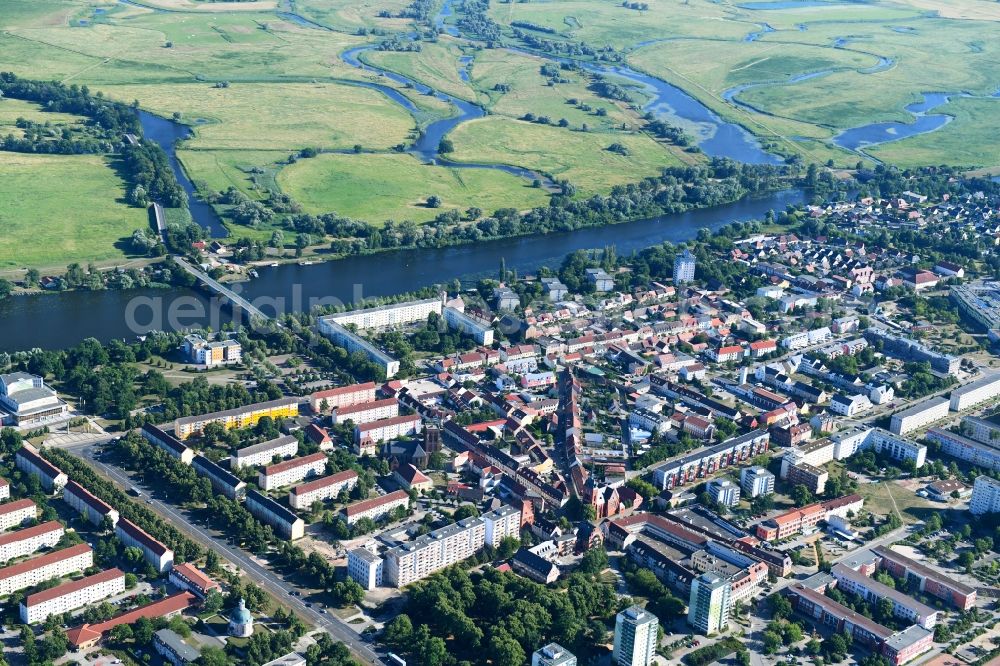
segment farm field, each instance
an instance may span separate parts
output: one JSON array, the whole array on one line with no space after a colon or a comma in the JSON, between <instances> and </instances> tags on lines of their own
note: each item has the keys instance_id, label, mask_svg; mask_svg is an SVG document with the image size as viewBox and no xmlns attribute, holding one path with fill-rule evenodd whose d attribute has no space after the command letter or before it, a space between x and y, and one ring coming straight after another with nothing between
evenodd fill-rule
<instances>
[{"instance_id":1,"label":"farm field","mask_svg":"<svg viewBox=\"0 0 1000 666\"><path fill-rule=\"evenodd\" d=\"M117 261L125 259L124 244L136 229L149 227L149 216L145 209L130 207L124 203L125 184L102 156L60 156L0 153L0 255L0 269L24 267L63 267L71 263Z\"/></svg>"},{"instance_id":2,"label":"farm field","mask_svg":"<svg viewBox=\"0 0 1000 666\"><path fill-rule=\"evenodd\" d=\"M522 178L494 170L440 167L422 164L411 155L377 154L348 155L336 154L323 154L286 167L278 174L277 181L282 190L301 203L307 212L315 214L333 212L379 225L386 220L425 222L447 210L456 209L464 213L468 207L478 207L489 214L500 208L525 209L545 204L547 196L544 190L532 187ZM441 207L433 208L426 206L427 198L433 195L441 199Z\"/></svg>"}]
</instances>

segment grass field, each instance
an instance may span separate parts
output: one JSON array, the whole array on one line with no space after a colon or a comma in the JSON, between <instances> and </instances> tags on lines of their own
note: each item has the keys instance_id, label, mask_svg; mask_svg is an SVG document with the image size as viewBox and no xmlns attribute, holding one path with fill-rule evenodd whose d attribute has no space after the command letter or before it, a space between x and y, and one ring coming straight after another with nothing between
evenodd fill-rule
<instances>
[{"instance_id":1,"label":"grass field","mask_svg":"<svg viewBox=\"0 0 1000 666\"><path fill-rule=\"evenodd\" d=\"M457 161L509 164L528 168L569 180L584 195L605 191L613 185L634 182L648 176L658 175L663 167L682 164L677 154L643 134L626 134L588 133L512 120L495 116L463 123L452 134L456 150L452 157ZM607 149L613 143L621 143L630 153L627 157Z\"/></svg>"},{"instance_id":2,"label":"grass field","mask_svg":"<svg viewBox=\"0 0 1000 666\"><path fill-rule=\"evenodd\" d=\"M122 244L137 228L149 227L147 210L129 207L122 202L126 186L101 156L59 156L0 153L0 254L0 267L5 269L29 266L59 269L73 262L117 260L127 256Z\"/></svg>"},{"instance_id":3,"label":"grass field","mask_svg":"<svg viewBox=\"0 0 1000 666\"><path fill-rule=\"evenodd\" d=\"M365 60L377 66L394 71L446 93L465 100L477 102L479 95L474 87L460 78L459 71L461 65L459 58L465 54L455 40L442 38L439 43L430 43L423 45L419 53L384 51L374 51L365 55Z\"/></svg>"},{"instance_id":4,"label":"grass field","mask_svg":"<svg viewBox=\"0 0 1000 666\"><path fill-rule=\"evenodd\" d=\"M309 213L334 212L378 224L386 220L424 222L449 209L464 209L474 206L490 212L503 207L523 209L543 205L548 198L544 191L530 186L524 179L494 170L452 168L424 165L410 155L378 154L347 155L339 154L324 154L315 158L303 160L283 169L276 179L282 190L301 203ZM431 194L440 197L443 205L437 209L426 207L426 200Z\"/></svg>"},{"instance_id":5,"label":"grass field","mask_svg":"<svg viewBox=\"0 0 1000 666\"><path fill-rule=\"evenodd\" d=\"M871 484L861 484L858 492L864 499L864 509L879 516L884 516L898 512L904 524L913 524L927 519L931 512L941 509L942 505L917 496L914 492L906 489L894 482L889 481Z\"/></svg>"},{"instance_id":6,"label":"grass field","mask_svg":"<svg viewBox=\"0 0 1000 666\"><path fill-rule=\"evenodd\" d=\"M137 99L144 108L167 117L180 111L184 120L195 129L195 137L188 142L193 149L296 150L307 147L330 149L349 148L359 144L369 149L385 149L405 141L416 126L410 114L396 104L388 104L382 92L356 86L336 84L255 84L233 83L229 88L218 88L205 84L125 86L109 86L102 88L107 95L122 101Z\"/></svg>"}]
</instances>

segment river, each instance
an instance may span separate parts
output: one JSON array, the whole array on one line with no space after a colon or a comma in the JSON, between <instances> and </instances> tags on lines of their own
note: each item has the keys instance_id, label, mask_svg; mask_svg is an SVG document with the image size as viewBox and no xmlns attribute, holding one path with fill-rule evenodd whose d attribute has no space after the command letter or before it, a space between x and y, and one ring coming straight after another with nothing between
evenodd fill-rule
<instances>
[{"instance_id":1,"label":"river","mask_svg":"<svg viewBox=\"0 0 1000 666\"><path fill-rule=\"evenodd\" d=\"M243 295L270 314L277 303L282 311L306 310L320 299L353 302L361 298L391 295L436 284L445 284L457 278L471 280L497 274L501 262L523 274L544 265L556 267L563 256L571 251L614 245L620 256L665 241L677 242L692 239L700 228L717 229L731 222L762 219L769 210L779 211L805 201L802 191L788 190L757 199L749 199L718 207L626 223L537 236L512 238L438 249L400 250L305 266L293 264L261 268L259 279L240 285ZM144 289L127 291L69 292L12 297L0 302L0 350L11 351L34 348L64 348L87 338L131 340L150 329L171 330L210 325L214 328L231 319L230 311L196 291L183 289Z\"/></svg>"}]
</instances>

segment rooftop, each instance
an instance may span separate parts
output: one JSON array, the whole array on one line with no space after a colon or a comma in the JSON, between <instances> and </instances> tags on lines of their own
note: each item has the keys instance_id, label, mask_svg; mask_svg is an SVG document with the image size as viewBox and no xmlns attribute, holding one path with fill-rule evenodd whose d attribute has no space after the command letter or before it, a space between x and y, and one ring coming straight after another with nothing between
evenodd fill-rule
<instances>
[{"instance_id":1,"label":"rooftop","mask_svg":"<svg viewBox=\"0 0 1000 666\"><path fill-rule=\"evenodd\" d=\"M44 567L79 555L91 551L90 545L82 543L59 550L49 552L0 569L0 580L5 579Z\"/></svg>"}]
</instances>

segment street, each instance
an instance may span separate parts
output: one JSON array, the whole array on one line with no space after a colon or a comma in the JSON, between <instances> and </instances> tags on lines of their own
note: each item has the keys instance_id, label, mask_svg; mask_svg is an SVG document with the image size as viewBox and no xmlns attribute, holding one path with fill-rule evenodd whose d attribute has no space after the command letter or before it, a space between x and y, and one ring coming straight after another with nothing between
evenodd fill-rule
<instances>
[{"instance_id":1,"label":"street","mask_svg":"<svg viewBox=\"0 0 1000 666\"><path fill-rule=\"evenodd\" d=\"M240 549L229 544L226 539L199 525L191 523L175 508L153 497L147 492L148 505L176 528L201 546L214 549L230 561L243 569L258 585L290 607L299 615L347 646L366 663L381 666L385 664L376 652L347 625L332 614L322 614L313 608L307 606L300 596L292 596L288 593L296 587L269 569L259 564L249 555ZM84 444L62 447L66 450L84 459L92 466L125 490L137 484L120 469L98 460L96 446L104 442L89 442Z\"/></svg>"}]
</instances>

